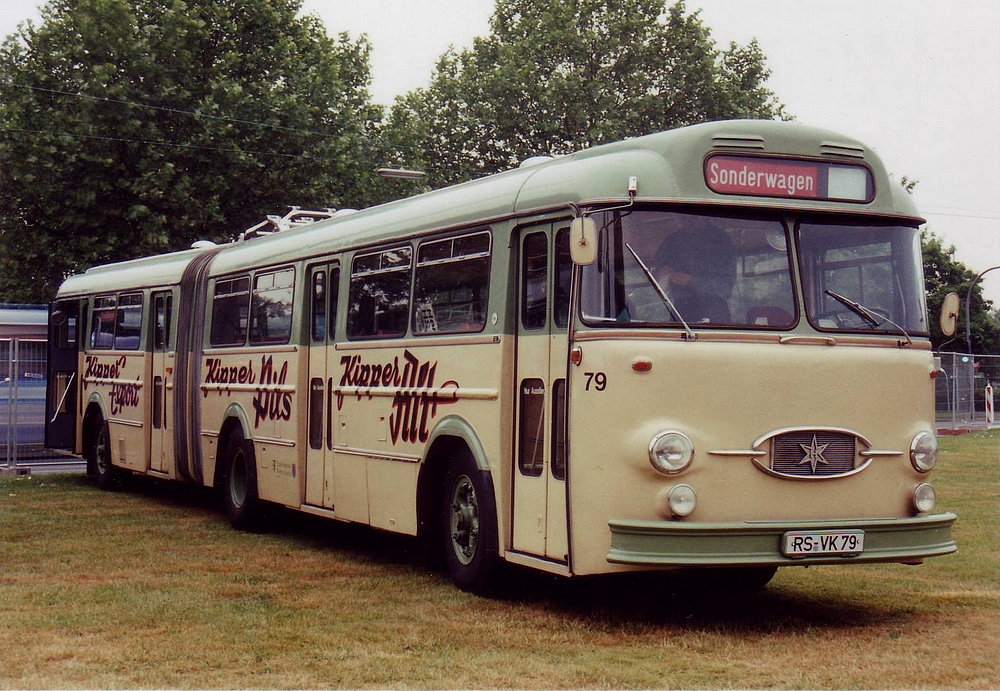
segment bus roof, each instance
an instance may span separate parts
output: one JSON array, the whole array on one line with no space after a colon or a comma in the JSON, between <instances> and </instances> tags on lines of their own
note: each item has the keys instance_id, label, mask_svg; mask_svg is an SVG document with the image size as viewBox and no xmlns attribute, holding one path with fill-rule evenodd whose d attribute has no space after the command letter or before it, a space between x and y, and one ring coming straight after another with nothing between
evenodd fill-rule
<instances>
[{"instance_id":1,"label":"bus roof","mask_svg":"<svg viewBox=\"0 0 1000 691\"><path fill-rule=\"evenodd\" d=\"M211 273L218 275L263 265L274 265L416 235L426 231L479 226L502 219L568 208L569 204L590 205L627 203L631 178L636 179L635 203L660 202L781 209L790 208L899 219L916 223L922 222L909 195L900 184L891 181L878 155L858 141L833 132L796 123L755 120L735 120L701 124L596 147L564 156L533 162L513 170L248 241L227 246L213 259ZM871 171L877 193L870 202L845 202L718 194L707 188L703 166L707 155L716 154L770 156L864 165ZM200 250L188 251L102 267L68 279L59 295L100 290L100 285L164 285L178 282L183 269ZM124 271L134 275L130 280L119 273Z\"/></svg>"}]
</instances>

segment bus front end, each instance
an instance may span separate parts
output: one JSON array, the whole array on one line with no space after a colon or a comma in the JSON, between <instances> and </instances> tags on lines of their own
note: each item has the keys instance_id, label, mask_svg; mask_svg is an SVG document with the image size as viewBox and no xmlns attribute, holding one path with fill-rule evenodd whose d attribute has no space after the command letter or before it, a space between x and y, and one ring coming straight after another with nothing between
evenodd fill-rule
<instances>
[{"instance_id":1,"label":"bus front end","mask_svg":"<svg viewBox=\"0 0 1000 691\"><path fill-rule=\"evenodd\" d=\"M580 325L573 335L570 372L570 515L574 574L633 568L756 567L765 572L781 566L878 562L920 563L925 558L954 552L953 513L933 513L937 494L929 476L937 461L933 399L937 366L929 343L917 225L898 220L780 210L651 205L592 213L598 232L597 261L580 269L578 309ZM595 535L607 536L603 545L593 546Z\"/></svg>"}]
</instances>

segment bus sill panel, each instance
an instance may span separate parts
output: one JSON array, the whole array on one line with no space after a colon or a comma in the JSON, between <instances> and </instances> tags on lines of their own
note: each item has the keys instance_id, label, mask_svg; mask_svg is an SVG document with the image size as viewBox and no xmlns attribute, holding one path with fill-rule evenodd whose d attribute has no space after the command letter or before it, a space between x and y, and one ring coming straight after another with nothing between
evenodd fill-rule
<instances>
[{"instance_id":1,"label":"bus sill panel","mask_svg":"<svg viewBox=\"0 0 1000 691\"><path fill-rule=\"evenodd\" d=\"M608 562L616 564L669 567L790 566L892 562L914 562L927 557L946 555L958 550L952 535L952 527L957 517L952 512L932 515L899 519L871 519L792 522L692 523L657 521L611 520L612 546L606 557ZM782 537L786 532L803 530L863 530L865 534L864 552L853 556L823 555L791 558L782 554Z\"/></svg>"}]
</instances>

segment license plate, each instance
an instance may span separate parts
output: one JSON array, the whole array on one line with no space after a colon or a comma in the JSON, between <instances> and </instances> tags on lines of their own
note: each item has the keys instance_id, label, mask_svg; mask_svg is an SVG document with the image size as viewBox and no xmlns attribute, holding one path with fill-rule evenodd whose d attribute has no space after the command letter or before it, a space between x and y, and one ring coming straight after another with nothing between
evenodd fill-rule
<instances>
[{"instance_id":1,"label":"license plate","mask_svg":"<svg viewBox=\"0 0 1000 691\"><path fill-rule=\"evenodd\" d=\"M783 555L790 557L804 557L820 555L854 555L862 553L864 548L864 532L859 529L849 531L814 531L788 532L784 534L783 545Z\"/></svg>"}]
</instances>

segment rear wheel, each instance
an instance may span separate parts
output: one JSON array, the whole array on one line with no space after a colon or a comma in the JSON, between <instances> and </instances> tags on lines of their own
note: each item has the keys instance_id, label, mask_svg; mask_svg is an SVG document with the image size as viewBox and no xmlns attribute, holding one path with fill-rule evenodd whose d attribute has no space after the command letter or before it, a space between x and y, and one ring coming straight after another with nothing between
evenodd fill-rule
<instances>
[{"instance_id":1,"label":"rear wheel","mask_svg":"<svg viewBox=\"0 0 1000 691\"><path fill-rule=\"evenodd\" d=\"M487 594L492 590L499 565L498 548L498 536L494 497L488 474L478 469L467 452L453 460L447 473L442 514L442 529L446 558L453 581L462 590L479 594Z\"/></svg>"},{"instance_id":2,"label":"rear wheel","mask_svg":"<svg viewBox=\"0 0 1000 691\"><path fill-rule=\"evenodd\" d=\"M262 509L257 490L255 453L252 441L246 440L241 429L236 429L230 437L226 457L226 468L223 480L223 491L227 512L231 525L238 530L249 531L257 531L261 528Z\"/></svg>"}]
</instances>

